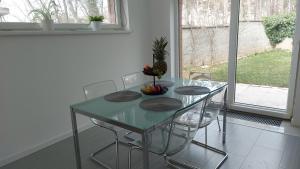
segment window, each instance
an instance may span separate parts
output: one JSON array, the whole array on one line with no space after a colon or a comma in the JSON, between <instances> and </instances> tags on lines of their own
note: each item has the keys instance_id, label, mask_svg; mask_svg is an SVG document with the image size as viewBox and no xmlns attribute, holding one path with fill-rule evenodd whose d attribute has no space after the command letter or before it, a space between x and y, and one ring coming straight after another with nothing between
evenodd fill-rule
<instances>
[{"instance_id":1,"label":"window","mask_svg":"<svg viewBox=\"0 0 300 169\"><path fill-rule=\"evenodd\" d=\"M7 29L19 29L33 29L38 28L38 22L35 18L33 13L30 12L34 9L39 9L46 5L48 5L50 1L52 1L56 4L51 8L53 13L52 18L54 21L56 28L67 29L89 29L88 25L89 23L88 16L94 16L103 15L105 19L103 20L104 28L121 28L121 14L120 1L122 0L0 0L0 30Z\"/></svg>"}]
</instances>

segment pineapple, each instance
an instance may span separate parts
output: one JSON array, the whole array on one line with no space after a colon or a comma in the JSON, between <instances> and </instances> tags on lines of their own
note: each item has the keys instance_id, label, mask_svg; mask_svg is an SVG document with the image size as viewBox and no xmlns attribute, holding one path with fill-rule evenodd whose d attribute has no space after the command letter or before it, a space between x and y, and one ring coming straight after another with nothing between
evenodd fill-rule
<instances>
[{"instance_id":1,"label":"pineapple","mask_svg":"<svg viewBox=\"0 0 300 169\"><path fill-rule=\"evenodd\" d=\"M168 42L165 37L161 37L160 39L155 39L154 43L153 44L153 57L155 60L155 61L153 65L153 72L158 75L158 79L159 78L167 72L167 64L165 60L165 58L168 53L165 48L168 44Z\"/></svg>"}]
</instances>

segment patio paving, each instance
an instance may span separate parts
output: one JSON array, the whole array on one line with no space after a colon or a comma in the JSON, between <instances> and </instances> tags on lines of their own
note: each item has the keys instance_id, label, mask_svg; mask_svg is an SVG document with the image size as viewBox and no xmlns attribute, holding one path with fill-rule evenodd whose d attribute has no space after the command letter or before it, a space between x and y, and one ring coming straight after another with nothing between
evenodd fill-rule
<instances>
[{"instance_id":1,"label":"patio paving","mask_svg":"<svg viewBox=\"0 0 300 169\"><path fill-rule=\"evenodd\" d=\"M286 109L287 104L288 88L272 87L268 86L256 85L237 83L239 84L236 84L236 102L249 104L262 106L275 108L282 109Z\"/></svg>"}]
</instances>

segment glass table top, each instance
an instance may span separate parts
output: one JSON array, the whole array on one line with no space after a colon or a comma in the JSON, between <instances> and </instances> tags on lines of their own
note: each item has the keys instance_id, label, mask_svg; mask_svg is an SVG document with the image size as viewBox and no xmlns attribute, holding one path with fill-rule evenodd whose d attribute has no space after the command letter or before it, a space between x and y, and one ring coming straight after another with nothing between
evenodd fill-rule
<instances>
[{"instance_id":1,"label":"glass table top","mask_svg":"<svg viewBox=\"0 0 300 169\"><path fill-rule=\"evenodd\" d=\"M143 131L152 128L157 125L162 123L170 118L179 111L185 108L200 102L202 100L207 96L207 94L199 95L181 95L174 92L175 88L183 86L201 86L209 88L212 91L216 90L228 84L227 83L211 81L190 80L172 79L174 84L164 95L150 96L142 94L142 97L136 100L127 102L111 102L104 99L104 97L100 97L86 101L73 105L71 105L71 109L77 113L82 114L86 116L107 122L116 125L126 128L134 129L136 131ZM177 110L168 111L162 112L157 112L145 110L140 107L139 104L141 101L156 97L168 97L177 99L182 101L182 107ZM144 86L143 85L128 89L134 91L141 92L140 89Z\"/></svg>"}]
</instances>

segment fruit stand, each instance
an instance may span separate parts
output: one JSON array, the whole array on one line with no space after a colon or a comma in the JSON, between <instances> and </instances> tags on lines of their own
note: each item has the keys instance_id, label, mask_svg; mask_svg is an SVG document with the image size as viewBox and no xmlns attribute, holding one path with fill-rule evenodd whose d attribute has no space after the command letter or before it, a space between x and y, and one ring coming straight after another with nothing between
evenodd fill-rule
<instances>
[{"instance_id":1,"label":"fruit stand","mask_svg":"<svg viewBox=\"0 0 300 169\"><path fill-rule=\"evenodd\" d=\"M144 75L151 76L153 76L153 85L149 86L146 86L142 89L141 90L144 94L151 95L157 95L166 93L168 90L168 88L164 86L158 85L156 83L156 77L160 79L167 71L167 63L165 62L165 58L167 54L166 47L168 43L168 41L163 37L159 38L161 39L156 39L153 43L153 49L152 47L153 53L153 67L150 66L146 64L144 67L143 71Z\"/></svg>"}]
</instances>

